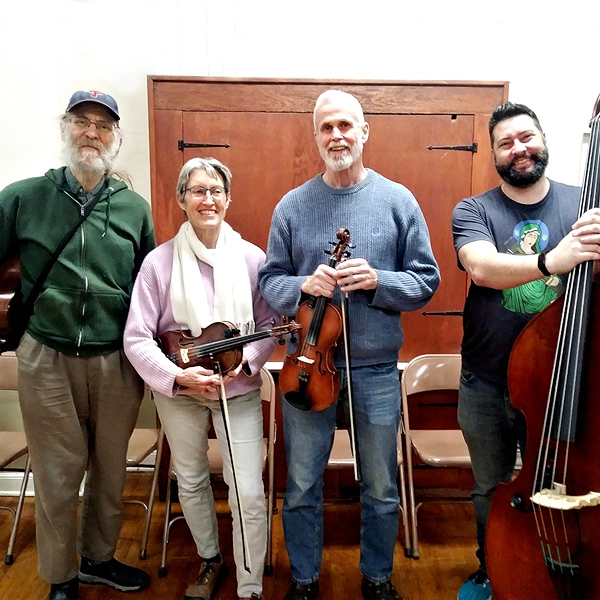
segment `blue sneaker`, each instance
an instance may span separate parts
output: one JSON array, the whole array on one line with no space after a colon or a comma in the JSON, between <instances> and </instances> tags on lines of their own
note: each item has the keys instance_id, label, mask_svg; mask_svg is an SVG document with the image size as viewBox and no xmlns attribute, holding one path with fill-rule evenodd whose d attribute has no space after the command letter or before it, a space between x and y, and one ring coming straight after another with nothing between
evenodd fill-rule
<instances>
[{"instance_id":1,"label":"blue sneaker","mask_svg":"<svg viewBox=\"0 0 600 600\"><path fill-rule=\"evenodd\" d=\"M490 583L486 573L481 570L479 570L470 576L465 584L460 589L458 593L457 600L490 600L492 597L492 591Z\"/></svg>"}]
</instances>

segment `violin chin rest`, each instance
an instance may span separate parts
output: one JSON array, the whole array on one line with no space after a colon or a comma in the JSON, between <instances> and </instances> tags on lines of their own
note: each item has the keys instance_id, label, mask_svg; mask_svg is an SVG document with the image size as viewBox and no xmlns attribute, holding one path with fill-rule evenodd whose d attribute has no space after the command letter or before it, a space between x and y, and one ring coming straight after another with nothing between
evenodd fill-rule
<instances>
[{"instance_id":1,"label":"violin chin rest","mask_svg":"<svg viewBox=\"0 0 600 600\"><path fill-rule=\"evenodd\" d=\"M305 394L301 392L297 391L290 391L285 394L284 397L289 404L295 408L304 411L310 411L312 407L312 402L310 398Z\"/></svg>"}]
</instances>

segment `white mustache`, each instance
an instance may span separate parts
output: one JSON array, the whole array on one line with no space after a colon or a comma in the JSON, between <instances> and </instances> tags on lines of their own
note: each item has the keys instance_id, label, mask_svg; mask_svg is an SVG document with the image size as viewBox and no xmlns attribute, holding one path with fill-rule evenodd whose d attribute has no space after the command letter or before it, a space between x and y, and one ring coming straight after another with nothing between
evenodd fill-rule
<instances>
[{"instance_id":1,"label":"white mustache","mask_svg":"<svg viewBox=\"0 0 600 600\"><path fill-rule=\"evenodd\" d=\"M95 148L96 149L101 150L103 149L102 145L97 142L89 140L87 141L78 142L77 147L82 147L86 146Z\"/></svg>"},{"instance_id":2,"label":"white mustache","mask_svg":"<svg viewBox=\"0 0 600 600\"><path fill-rule=\"evenodd\" d=\"M342 147L348 149L350 149L350 145L343 143L330 143L327 149L330 150L334 148L338 148Z\"/></svg>"}]
</instances>

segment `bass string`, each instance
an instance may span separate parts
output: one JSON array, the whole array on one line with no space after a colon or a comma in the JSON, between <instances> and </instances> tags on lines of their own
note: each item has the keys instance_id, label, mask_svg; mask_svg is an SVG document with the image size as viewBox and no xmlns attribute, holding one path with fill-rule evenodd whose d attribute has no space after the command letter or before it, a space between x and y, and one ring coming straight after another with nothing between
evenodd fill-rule
<instances>
[{"instance_id":1,"label":"bass string","mask_svg":"<svg viewBox=\"0 0 600 600\"><path fill-rule=\"evenodd\" d=\"M588 261L577 266L568 277L567 287L551 384L549 399L544 422L544 433L538 456L534 488L543 487L550 453L551 438L555 413L559 413L556 429L557 433L563 431L563 421L566 415L568 421L567 432L573 431L576 403L580 385L580 379L589 310L593 264ZM590 144L579 211L579 217L592 208L598 207L600 151L599 124L600 117L596 114L591 124ZM555 524L552 511L548 511L550 518L550 527L546 524L543 511L534 505L534 514L544 553L546 555L545 541L548 553L552 556L548 529L552 530L556 545L557 557L561 561ZM562 484L566 486L571 438L570 433L565 441ZM563 511L561 511L562 521L561 529L567 552L567 564L573 564ZM560 435L557 435L554 453L554 459L551 464L551 478L554 482L560 449ZM575 375L577 382L572 382Z\"/></svg>"}]
</instances>

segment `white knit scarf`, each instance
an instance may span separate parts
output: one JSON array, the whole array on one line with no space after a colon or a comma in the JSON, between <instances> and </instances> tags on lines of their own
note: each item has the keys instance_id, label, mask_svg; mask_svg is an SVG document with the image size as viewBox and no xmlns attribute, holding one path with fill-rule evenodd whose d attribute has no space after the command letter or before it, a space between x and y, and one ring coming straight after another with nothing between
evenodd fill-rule
<instances>
[{"instance_id":1,"label":"white knit scarf","mask_svg":"<svg viewBox=\"0 0 600 600\"><path fill-rule=\"evenodd\" d=\"M217 321L228 321L234 323L242 335L254 333L254 322L250 282L244 254L241 236L223 221L215 250L209 250L199 239L190 223L186 220L175 237L170 296L175 321L184 329L189 329L193 336L199 336L204 328ZM197 258L213 267L214 293L214 301L213 314L210 313L204 284L200 273Z\"/></svg>"}]
</instances>

